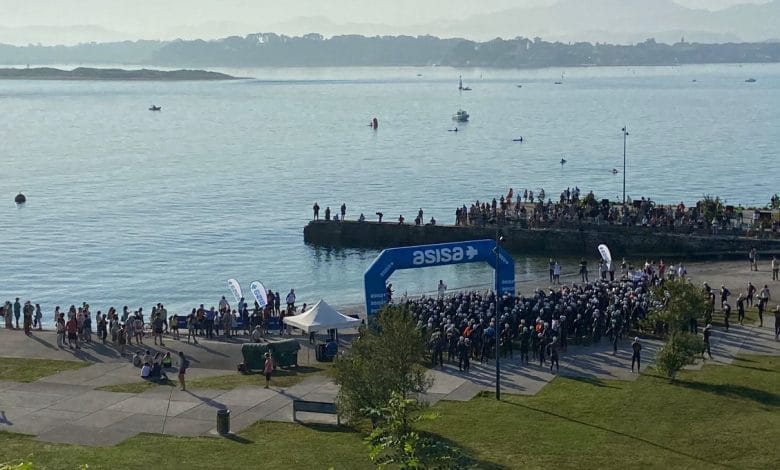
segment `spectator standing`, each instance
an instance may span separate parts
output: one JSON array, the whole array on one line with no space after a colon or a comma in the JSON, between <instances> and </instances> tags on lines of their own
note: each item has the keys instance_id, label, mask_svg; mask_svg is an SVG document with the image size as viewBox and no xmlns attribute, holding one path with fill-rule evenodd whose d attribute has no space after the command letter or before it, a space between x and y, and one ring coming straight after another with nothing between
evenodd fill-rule
<instances>
[{"instance_id":1,"label":"spectator standing","mask_svg":"<svg viewBox=\"0 0 780 470\"><path fill-rule=\"evenodd\" d=\"M705 348L702 352L702 357L704 360L704 353L706 352L711 360L713 357L711 353L711 344L712 324L707 324L703 331L703 339L705 344Z\"/></svg>"},{"instance_id":2,"label":"spectator standing","mask_svg":"<svg viewBox=\"0 0 780 470\"><path fill-rule=\"evenodd\" d=\"M637 372L639 374L641 367L641 352L642 346L639 340L639 337L635 337L632 346L632 358L631 371L634 372L634 365L636 362Z\"/></svg>"},{"instance_id":3,"label":"spectator standing","mask_svg":"<svg viewBox=\"0 0 780 470\"><path fill-rule=\"evenodd\" d=\"M271 357L270 353L266 352L265 355L264 369L264 373L266 380L265 389L269 388L272 373L274 368L273 361Z\"/></svg>"},{"instance_id":4,"label":"spectator standing","mask_svg":"<svg viewBox=\"0 0 780 470\"><path fill-rule=\"evenodd\" d=\"M780 264L777 259L777 256L773 256L771 263L772 275L772 280L775 281L780 280L779 276L780 270Z\"/></svg>"},{"instance_id":5,"label":"spectator standing","mask_svg":"<svg viewBox=\"0 0 780 470\"><path fill-rule=\"evenodd\" d=\"M21 305L19 297L16 297L13 306L13 311L16 324L15 328L19 330L19 320L21 315L22 305Z\"/></svg>"},{"instance_id":6,"label":"spectator standing","mask_svg":"<svg viewBox=\"0 0 780 470\"><path fill-rule=\"evenodd\" d=\"M186 371L189 366L189 362L182 351L178 352L179 359L179 363L178 378L182 391L186 391L185 377Z\"/></svg>"},{"instance_id":7,"label":"spectator standing","mask_svg":"<svg viewBox=\"0 0 780 470\"><path fill-rule=\"evenodd\" d=\"M316 201L313 206L313 220L319 220L319 213L320 207Z\"/></svg>"},{"instance_id":8,"label":"spectator standing","mask_svg":"<svg viewBox=\"0 0 780 470\"><path fill-rule=\"evenodd\" d=\"M294 306L296 299L296 297L294 289L291 289L289 293L288 293L286 297L286 301L288 313L290 313L294 312L295 307Z\"/></svg>"},{"instance_id":9,"label":"spectator standing","mask_svg":"<svg viewBox=\"0 0 780 470\"><path fill-rule=\"evenodd\" d=\"M438 292L438 296L441 300L444 297L447 289L447 285L442 281L444 280L440 280L438 286L437 290Z\"/></svg>"}]
</instances>

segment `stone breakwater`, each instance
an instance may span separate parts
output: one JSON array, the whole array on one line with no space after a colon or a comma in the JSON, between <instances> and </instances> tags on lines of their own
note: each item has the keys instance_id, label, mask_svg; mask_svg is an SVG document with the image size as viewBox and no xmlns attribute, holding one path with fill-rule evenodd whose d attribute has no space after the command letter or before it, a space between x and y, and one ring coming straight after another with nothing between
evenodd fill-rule
<instances>
[{"instance_id":1,"label":"stone breakwater","mask_svg":"<svg viewBox=\"0 0 780 470\"><path fill-rule=\"evenodd\" d=\"M672 256L688 258L717 259L747 258L748 251L755 247L764 258L769 254L780 254L780 239L751 237L732 235L711 235L700 233L679 233L642 227L607 225L584 224L578 227L533 229L509 225L499 227L498 231L505 239L504 246L513 253L529 255L546 255L593 256L599 244L607 244L614 253L630 253L634 256L668 257ZM344 221L312 221L304 227L304 241L312 245L337 248L361 248L374 249L453 242L480 239L492 239L496 237L496 226L412 225L408 224Z\"/></svg>"}]
</instances>

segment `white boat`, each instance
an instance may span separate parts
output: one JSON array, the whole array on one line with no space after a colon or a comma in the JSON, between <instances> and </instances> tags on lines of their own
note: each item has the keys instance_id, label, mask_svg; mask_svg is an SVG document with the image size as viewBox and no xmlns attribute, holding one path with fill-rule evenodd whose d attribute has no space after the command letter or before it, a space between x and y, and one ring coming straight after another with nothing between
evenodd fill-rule
<instances>
[{"instance_id":1,"label":"white boat","mask_svg":"<svg viewBox=\"0 0 780 470\"><path fill-rule=\"evenodd\" d=\"M469 115L465 110L460 109L453 115L452 119L457 122L468 122L470 116Z\"/></svg>"}]
</instances>

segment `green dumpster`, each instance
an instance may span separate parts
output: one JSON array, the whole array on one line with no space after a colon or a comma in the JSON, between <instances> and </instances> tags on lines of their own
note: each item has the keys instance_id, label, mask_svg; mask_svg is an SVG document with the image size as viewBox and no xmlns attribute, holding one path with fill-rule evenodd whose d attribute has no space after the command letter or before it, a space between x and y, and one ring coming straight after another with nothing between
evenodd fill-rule
<instances>
[{"instance_id":1,"label":"green dumpster","mask_svg":"<svg viewBox=\"0 0 780 470\"><path fill-rule=\"evenodd\" d=\"M273 342L269 344L269 347L276 367L284 367L297 366L298 351L300 350L300 345L294 338L289 340L285 340Z\"/></svg>"},{"instance_id":2,"label":"green dumpster","mask_svg":"<svg viewBox=\"0 0 780 470\"><path fill-rule=\"evenodd\" d=\"M242 355L244 359L244 362L247 366L249 370L263 370L265 361L265 353L269 351L269 344L263 343L247 343L242 346Z\"/></svg>"}]
</instances>

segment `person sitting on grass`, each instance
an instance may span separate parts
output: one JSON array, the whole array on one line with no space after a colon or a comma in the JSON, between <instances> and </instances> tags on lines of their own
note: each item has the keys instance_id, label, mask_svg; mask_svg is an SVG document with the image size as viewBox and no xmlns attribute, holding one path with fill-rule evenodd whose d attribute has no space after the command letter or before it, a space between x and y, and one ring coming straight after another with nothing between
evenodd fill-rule
<instances>
[{"instance_id":1,"label":"person sitting on grass","mask_svg":"<svg viewBox=\"0 0 780 470\"><path fill-rule=\"evenodd\" d=\"M144 363L142 355L140 351L137 351L134 356L132 361L134 366L137 367L141 367Z\"/></svg>"},{"instance_id":2,"label":"person sitting on grass","mask_svg":"<svg viewBox=\"0 0 780 470\"><path fill-rule=\"evenodd\" d=\"M261 325L256 325L254 330L252 332L251 336L251 340L255 343L260 343L264 337L263 332Z\"/></svg>"},{"instance_id":3,"label":"person sitting on grass","mask_svg":"<svg viewBox=\"0 0 780 470\"><path fill-rule=\"evenodd\" d=\"M172 367L172 358L170 352L166 352L164 357L162 360L162 364L163 368L167 369Z\"/></svg>"},{"instance_id":4,"label":"person sitting on grass","mask_svg":"<svg viewBox=\"0 0 780 470\"><path fill-rule=\"evenodd\" d=\"M141 370L141 378L144 379L149 379L152 372L152 368L150 364L147 362L145 362L142 367Z\"/></svg>"}]
</instances>

